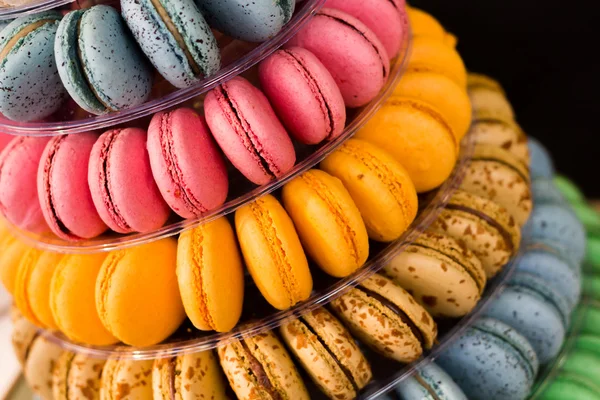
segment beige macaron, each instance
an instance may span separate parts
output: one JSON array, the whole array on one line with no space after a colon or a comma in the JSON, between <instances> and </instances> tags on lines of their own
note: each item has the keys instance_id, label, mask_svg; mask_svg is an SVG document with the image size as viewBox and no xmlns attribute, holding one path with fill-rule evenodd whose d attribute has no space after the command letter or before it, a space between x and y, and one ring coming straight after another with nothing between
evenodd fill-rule
<instances>
[{"instance_id":1,"label":"beige macaron","mask_svg":"<svg viewBox=\"0 0 600 400\"><path fill-rule=\"evenodd\" d=\"M298 372L284 346L272 331L260 334L227 344L218 348L218 353L221 365L227 377L232 388L239 400L270 399L288 399L301 400L310 398L305 386Z\"/></svg>"},{"instance_id":2,"label":"beige macaron","mask_svg":"<svg viewBox=\"0 0 600 400\"><path fill-rule=\"evenodd\" d=\"M511 153L521 160L527 166L529 165L530 159L527 143L527 137L520 127L515 122L511 123L497 119L482 119L472 123L470 137L476 144L486 144L499 147Z\"/></svg>"},{"instance_id":3,"label":"beige macaron","mask_svg":"<svg viewBox=\"0 0 600 400\"><path fill-rule=\"evenodd\" d=\"M64 352L58 361L53 374L53 390L54 400L82 399L89 400L96 400L100 399L101 377L103 368L107 360L100 358L93 358L81 353L77 354L70 352Z\"/></svg>"},{"instance_id":4,"label":"beige macaron","mask_svg":"<svg viewBox=\"0 0 600 400\"><path fill-rule=\"evenodd\" d=\"M357 338L374 350L386 357L405 363L410 363L419 358L425 349L431 348L437 335L437 326L428 312L405 290L390 279L379 274L375 274L330 303L332 308Z\"/></svg>"},{"instance_id":5,"label":"beige macaron","mask_svg":"<svg viewBox=\"0 0 600 400\"><path fill-rule=\"evenodd\" d=\"M24 368L24 375L27 382L32 391L45 400L53 400L53 377L54 369L58 362L64 351L61 347L56 344L45 337L40 335L33 342L28 350Z\"/></svg>"},{"instance_id":6,"label":"beige macaron","mask_svg":"<svg viewBox=\"0 0 600 400\"><path fill-rule=\"evenodd\" d=\"M11 342L16 356L21 365L24 365L31 345L36 337L39 335L39 329L21 314L14 305L11 310L12 324L12 329Z\"/></svg>"},{"instance_id":7,"label":"beige macaron","mask_svg":"<svg viewBox=\"0 0 600 400\"><path fill-rule=\"evenodd\" d=\"M311 312L304 314L300 318L289 321L280 328L280 332L288 347L321 390L331 399L348 400L356 398L360 391L371 379L372 373L368 362L345 327L329 312L323 308L319 308Z\"/></svg>"},{"instance_id":8,"label":"beige macaron","mask_svg":"<svg viewBox=\"0 0 600 400\"><path fill-rule=\"evenodd\" d=\"M102 371L101 379L100 400L144 400L153 398L152 381L152 374L153 360L136 360L111 358L106 362Z\"/></svg>"},{"instance_id":9,"label":"beige macaron","mask_svg":"<svg viewBox=\"0 0 600 400\"><path fill-rule=\"evenodd\" d=\"M503 93L491 88L480 86L469 87L468 92L474 115L474 120L489 119L498 119L510 123L514 121L515 115L512 107L510 103Z\"/></svg>"},{"instance_id":10,"label":"beige macaron","mask_svg":"<svg viewBox=\"0 0 600 400\"><path fill-rule=\"evenodd\" d=\"M467 79L467 88L470 89L480 87L482 87L502 93L504 96L505 92L504 89L498 81L486 75L472 72L468 72Z\"/></svg>"}]
</instances>

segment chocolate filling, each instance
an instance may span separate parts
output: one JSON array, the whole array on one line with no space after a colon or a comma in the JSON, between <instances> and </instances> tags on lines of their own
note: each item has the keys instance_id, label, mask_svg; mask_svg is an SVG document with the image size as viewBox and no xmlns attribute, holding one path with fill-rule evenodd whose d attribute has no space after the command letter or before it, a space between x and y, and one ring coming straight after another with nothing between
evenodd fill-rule
<instances>
[{"instance_id":1,"label":"chocolate filling","mask_svg":"<svg viewBox=\"0 0 600 400\"><path fill-rule=\"evenodd\" d=\"M248 347L247 343L243 340L240 341L244 351L244 357L249 361L251 373L255 376L258 384L266 391L267 391L273 400L283 400L283 398L279 392L272 383L269 378L261 363L253 356Z\"/></svg>"},{"instance_id":2,"label":"chocolate filling","mask_svg":"<svg viewBox=\"0 0 600 400\"><path fill-rule=\"evenodd\" d=\"M57 153L61 142L67 137L64 135L57 139L46 161L43 179L44 179L44 186L46 190L46 196L47 204L50 209L53 218L61 232L64 232L65 234L74 236L70 230L64 224L59 217L57 212L54 206L52 193L50 181L51 177L51 173L53 166L53 161Z\"/></svg>"},{"instance_id":3,"label":"chocolate filling","mask_svg":"<svg viewBox=\"0 0 600 400\"><path fill-rule=\"evenodd\" d=\"M413 375L413 376L416 381L426 390L433 400L442 400L437 394L433 388L420 376L418 372Z\"/></svg>"},{"instance_id":4,"label":"chocolate filling","mask_svg":"<svg viewBox=\"0 0 600 400\"><path fill-rule=\"evenodd\" d=\"M413 334L418 340L422 344L424 344L424 339L421 331L407 315L403 310L402 310L395 304L381 295L362 286L360 288L356 288L362 291L368 296L378 301L388 308L401 319L403 323L409 327Z\"/></svg>"},{"instance_id":5,"label":"chocolate filling","mask_svg":"<svg viewBox=\"0 0 600 400\"><path fill-rule=\"evenodd\" d=\"M520 169L509 163L497 158L489 157L482 157L474 156L471 161L487 161L496 162L505 166L506 166L516 172L525 182L529 182L529 177L526 176Z\"/></svg>"},{"instance_id":6,"label":"chocolate filling","mask_svg":"<svg viewBox=\"0 0 600 400\"><path fill-rule=\"evenodd\" d=\"M314 335L323 347L329 354L339 367L350 382L358 395L360 389L349 368L344 365L322 338L303 317L300 317L300 321L304 323L305 327Z\"/></svg>"}]
</instances>

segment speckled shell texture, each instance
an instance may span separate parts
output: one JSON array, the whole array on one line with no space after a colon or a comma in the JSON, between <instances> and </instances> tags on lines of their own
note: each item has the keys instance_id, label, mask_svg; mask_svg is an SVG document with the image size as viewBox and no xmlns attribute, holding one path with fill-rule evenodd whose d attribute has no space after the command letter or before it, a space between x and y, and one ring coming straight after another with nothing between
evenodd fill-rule
<instances>
[{"instance_id":1,"label":"speckled shell texture","mask_svg":"<svg viewBox=\"0 0 600 400\"><path fill-rule=\"evenodd\" d=\"M462 390L442 368L431 362L418 370L415 375L404 380L395 389L396 393L404 400L468 400ZM438 397L433 397L433 393Z\"/></svg>"},{"instance_id":2,"label":"speckled shell texture","mask_svg":"<svg viewBox=\"0 0 600 400\"><path fill-rule=\"evenodd\" d=\"M265 41L277 34L291 18L295 8L295 0L256 0L252 1L242 0L196 0L196 3L212 27L232 37L246 41L255 42Z\"/></svg>"},{"instance_id":3,"label":"speckled shell texture","mask_svg":"<svg viewBox=\"0 0 600 400\"><path fill-rule=\"evenodd\" d=\"M472 125L470 134L472 139L476 143L488 144L500 147L512 153L520 159L524 164L528 164L530 159L527 143L528 141L527 137L516 123L510 123L505 121L494 119L477 120Z\"/></svg>"},{"instance_id":4,"label":"speckled shell texture","mask_svg":"<svg viewBox=\"0 0 600 400\"><path fill-rule=\"evenodd\" d=\"M30 121L43 119L58 110L66 96L66 92L61 82L56 65L54 54L54 40L61 15L55 12L44 12L31 16L27 16L17 19L0 32L0 49L4 48L9 40L22 29L31 24L44 20L49 21L19 39L0 62L0 112L7 118L19 121Z\"/></svg>"}]
</instances>

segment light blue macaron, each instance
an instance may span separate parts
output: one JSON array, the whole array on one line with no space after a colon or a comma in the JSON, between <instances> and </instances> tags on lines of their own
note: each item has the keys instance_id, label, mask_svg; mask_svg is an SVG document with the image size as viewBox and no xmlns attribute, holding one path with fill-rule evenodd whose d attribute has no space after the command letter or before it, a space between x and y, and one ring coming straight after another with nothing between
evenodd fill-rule
<instances>
[{"instance_id":1,"label":"light blue macaron","mask_svg":"<svg viewBox=\"0 0 600 400\"><path fill-rule=\"evenodd\" d=\"M568 204L566 200L563 195L554 183L553 179L543 178L535 178L531 183L531 187L534 203L535 205L542 204L555 204L564 205Z\"/></svg>"},{"instance_id":2,"label":"light blue macaron","mask_svg":"<svg viewBox=\"0 0 600 400\"><path fill-rule=\"evenodd\" d=\"M532 180L538 177L542 177L550 179L555 175L555 168L551 157L547 149L536 139L530 136L528 139L528 147L530 155L530 172Z\"/></svg>"},{"instance_id":3,"label":"light blue macaron","mask_svg":"<svg viewBox=\"0 0 600 400\"><path fill-rule=\"evenodd\" d=\"M4 20L0 20L0 32L14 20L12 19L6 19Z\"/></svg>"},{"instance_id":4,"label":"light blue macaron","mask_svg":"<svg viewBox=\"0 0 600 400\"><path fill-rule=\"evenodd\" d=\"M403 381L395 387L395 391L399 398L405 400L467 400L466 396L460 388L445 371L434 363L430 363L420 368L416 373Z\"/></svg>"},{"instance_id":5,"label":"light blue macaron","mask_svg":"<svg viewBox=\"0 0 600 400\"><path fill-rule=\"evenodd\" d=\"M295 7L295 0L256 0L252 1L240 0L196 0L196 3L212 27L228 35L241 40L252 42L263 42L276 35L291 18Z\"/></svg>"},{"instance_id":6,"label":"light blue macaron","mask_svg":"<svg viewBox=\"0 0 600 400\"><path fill-rule=\"evenodd\" d=\"M71 11L63 18L58 29L55 45L56 58L61 79L70 95L83 109L95 114L102 114L127 108L141 104L149 98L152 88L152 69L130 34L120 15L114 8L104 5L98 5L88 9Z\"/></svg>"},{"instance_id":7,"label":"light blue macaron","mask_svg":"<svg viewBox=\"0 0 600 400\"><path fill-rule=\"evenodd\" d=\"M2 57L0 61L0 112L7 118L18 121L31 121L38 120L48 117L59 109L66 98L66 93L58 73L54 53L54 41L61 16L60 12L48 11L18 18L7 25L0 33L0 53Z\"/></svg>"},{"instance_id":8,"label":"light blue macaron","mask_svg":"<svg viewBox=\"0 0 600 400\"><path fill-rule=\"evenodd\" d=\"M500 320L513 328L526 337L535 350L540 364L545 364L551 361L558 355L565 338L566 330L569 325L570 311L568 303L560 293L554 290L542 279L534 275L522 272L516 272L506 287L489 305L483 313L487 316Z\"/></svg>"},{"instance_id":9,"label":"light blue macaron","mask_svg":"<svg viewBox=\"0 0 600 400\"><path fill-rule=\"evenodd\" d=\"M522 400L528 397L538 371L539 365L537 357L533 348L526 338L509 326L492 318L479 318L471 326L438 357L437 362L453 379L461 388L470 400Z\"/></svg>"},{"instance_id":10,"label":"light blue macaron","mask_svg":"<svg viewBox=\"0 0 600 400\"><path fill-rule=\"evenodd\" d=\"M190 86L215 73L220 69L221 61L219 49L215 38L209 26L193 0L121 0L121 12L135 38L146 55L161 75L174 86L181 88ZM243 2L249 5L253 2Z\"/></svg>"}]
</instances>

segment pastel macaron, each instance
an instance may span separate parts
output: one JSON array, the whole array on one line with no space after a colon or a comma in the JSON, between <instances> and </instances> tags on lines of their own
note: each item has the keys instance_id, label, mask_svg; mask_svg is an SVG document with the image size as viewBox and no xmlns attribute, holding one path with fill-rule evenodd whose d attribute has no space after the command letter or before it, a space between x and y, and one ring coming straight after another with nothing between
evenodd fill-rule
<instances>
[{"instance_id":1,"label":"pastel macaron","mask_svg":"<svg viewBox=\"0 0 600 400\"><path fill-rule=\"evenodd\" d=\"M218 353L221 365L237 398L241 400L251 400L257 398L290 398L302 400L310 398L305 386L298 372L284 346L271 330L263 333L218 347Z\"/></svg>"},{"instance_id":2,"label":"pastel macaron","mask_svg":"<svg viewBox=\"0 0 600 400\"><path fill-rule=\"evenodd\" d=\"M54 369L52 380L53 396L53 400L63 400L83 398L93 400L100 398L101 380L102 371L107 359L99 358L94 358L82 353L76 354L72 352L64 352L59 359Z\"/></svg>"},{"instance_id":3,"label":"pastel macaron","mask_svg":"<svg viewBox=\"0 0 600 400\"><path fill-rule=\"evenodd\" d=\"M482 87L499 92L499 93L506 94L500 82L493 78L487 75L480 73L469 71L467 77L467 88L473 88Z\"/></svg>"},{"instance_id":4,"label":"pastel macaron","mask_svg":"<svg viewBox=\"0 0 600 400\"><path fill-rule=\"evenodd\" d=\"M39 328L34 325L26 318L22 315L16 307L11 307L11 321L12 325L11 340L12 349L17 360L21 366L25 365L30 347L33 342L39 335Z\"/></svg>"},{"instance_id":5,"label":"pastel macaron","mask_svg":"<svg viewBox=\"0 0 600 400\"><path fill-rule=\"evenodd\" d=\"M371 380L372 374L369 363L345 327L328 311L324 308L319 308L281 326L280 333L288 347L324 394L329 398L344 400L357 398L358 392Z\"/></svg>"},{"instance_id":6,"label":"pastel macaron","mask_svg":"<svg viewBox=\"0 0 600 400\"><path fill-rule=\"evenodd\" d=\"M413 98L399 97L392 97L381 108L356 134L355 138L370 142L389 152L407 171L418 193L426 192L440 186L450 175L455 165L457 158L457 142L451 127L441 112L428 103Z\"/></svg>"},{"instance_id":7,"label":"pastel macaron","mask_svg":"<svg viewBox=\"0 0 600 400\"><path fill-rule=\"evenodd\" d=\"M264 92L281 120L292 136L302 143L309 144L317 144L325 140L332 140L339 136L344 130L346 118L346 110L341 93L331 74L313 53L297 46L276 51L259 65L259 78Z\"/></svg>"},{"instance_id":8,"label":"pastel macaron","mask_svg":"<svg viewBox=\"0 0 600 400\"><path fill-rule=\"evenodd\" d=\"M102 370L100 390L100 399L115 399L119 398L142 399L153 399L153 393L152 371L154 360L143 360L111 358L107 360Z\"/></svg>"},{"instance_id":9,"label":"pastel macaron","mask_svg":"<svg viewBox=\"0 0 600 400\"><path fill-rule=\"evenodd\" d=\"M590 301L589 304L580 304L577 310L578 313L584 313L583 321L580 332L583 334L587 334L596 336L600 336L600 303L597 301Z\"/></svg>"},{"instance_id":10,"label":"pastel macaron","mask_svg":"<svg viewBox=\"0 0 600 400\"><path fill-rule=\"evenodd\" d=\"M450 237L435 232L425 231L414 242L410 244L384 267L383 273L405 289L434 317L440 316L453 318L465 315L475 307L483 292L486 282L486 276L485 271L479 259L468 249Z\"/></svg>"},{"instance_id":11,"label":"pastel macaron","mask_svg":"<svg viewBox=\"0 0 600 400\"><path fill-rule=\"evenodd\" d=\"M446 32L444 28L437 19L430 14L418 8L407 6L407 13L410 23L412 33L414 37L423 36L430 37L442 41L444 40Z\"/></svg>"},{"instance_id":12,"label":"pastel macaron","mask_svg":"<svg viewBox=\"0 0 600 400\"><path fill-rule=\"evenodd\" d=\"M383 87L389 75L390 61L384 46L373 32L365 25L357 19L343 11L327 8L323 8L288 42L288 46L299 46L311 51L322 62L332 75L340 90L346 106L351 108L363 106L373 100Z\"/></svg>"},{"instance_id":13,"label":"pastel macaron","mask_svg":"<svg viewBox=\"0 0 600 400\"><path fill-rule=\"evenodd\" d=\"M106 5L97 5L87 9L71 11L63 18L58 28L54 48L59 75L70 95L80 107L93 114L102 114L136 106L146 101L150 97L152 86L152 70L130 33L119 13L116 9Z\"/></svg>"},{"instance_id":14,"label":"pastel macaron","mask_svg":"<svg viewBox=\"0 0 600 400\"><path fill-rule=\"evenodd\" d=\"M535 380L539 367L539 362L535 352L528 340L514 329L504 323L492 318L479 318L460 335L458 339L452 342L436 360L437 364L445 370L461 388L468 399L524 400L528 397Z\"/></svg>"},{"instance_id":15,"label":"pastel macaron","mask_svg":"<svg viewBox=\"0 0 600 400\"><path fill-rule=\"evenodd\" d=\"M29 121L40 120L49 116L59 109L66 96L66 92L58 74L53 45L61 17L60 13L53 11L46 11L31 15L27 15L14 20L0 32L0 80L4 89L0 92L0 112L4 117L18 121Z\"/></svg>"},{"instance_id":16,"label":"pastel macaron","mask_svg":"<svg viewBox=\"0 0 600 400\"><path fill-rule=\"evenodd\" d=\"M595 381L600 373L600 357L592 352L578 349L573 349L568 355L561 366L563 371L575 374L593 381ZM597 396L600 396L599 392Z\"/></svg>"},{"instance_id":17,"label":"pastel macaron","mask_svg":"<svg viewBox=\"0 0 600 400\"><path fill-rule=\"evenodd\" d=\"M244 272L241 255L237 243L234 231L226 218L222 217L182 233L178 239L177 258L177 276L179 288L186 313L196 328L203 330L215 330L219 332L225 332L231 330L239 320L242 310L244 295Z\"/></svg>"},{"instance_id":18,"label":"pastel macaron","mask_svg":"<svg viewBox=\"0 0 600 400\"><path fill-rule=\"evenodd\" d=\"M210 133L203 117L199 116L194 110L186 108L179 108L172 111L160 112L154 115L148 129L147 149L154 178L162 196L173 211L184 218L198 217L224 203L228 192L228 178L225 163L221 153Z\"/></svg>"},{"instance_id":19,"label":"pastel macaron","mask_svg":"<svg viewBox=\"0 0 600 400\"><path fill-rule=\"evenodd\" d=\"M294 147L285 129L277 117L265 95L244 78L236 77L222 84L208 93L204 102L205 113L208 125L215 139L225 154L237 169L248 179L252 182L259 185L264 184L288 172L294 165L296 160Z\"/></svg>"},{"instance_id":20,"label":"pastel macaron","mask_svg":"<svg viewBox=\"0 0 600 400\"><path fill-rule=\"evenodd\" d=\"M188 87L217 72L221 64L220 54L217 42L202 14L193 0L168 0L161 2L146 0L141 1L133 0L120 0L121 12L126 23L138 44L159 73L174 86L180 88Z\"/></svg>"},{"instance_id":21,"label":"pastel macaron","mask_svg":"<svg viewBox=\"0 0 600 400\"><path fill-rule=\"evenodd\" d=\"M344 277L349 275L359 268L366 262L369 252L368 234L360 213L352 198L340 180L320 170L309 170L289 182L284 186L282 194L283 204L293 222L304 249L323 271L336 277Z\"/></svg>"},{"instance_id":22,"label":"pastel macaron","mask_svg":"<svg viewBox=\"0 0 600 400\"><path fill-rule=\"evenodd\" d=\"M18 275L22 259L29 250L31 248L20 240L10 236L1 242L3 242L2 254L0 256L0 281L9 294L14 294Z\"/></svg>"},{"instance_id":23,"label":"pastel macaron","mask_svg":"<svg viewBox=\"0 0 600 400\"><path fill-rule=\"evenodd\" d=\"M435 38L427 36L414 36L412 44L412 52L407 65L407 72L415 71L420 72L427 71L437 73L445 76L451 79L461 87L466 89L467 83L467 72L463 61L459 54L454 48Z\"/></svg>"},{"instance_id":24,"label":"pastel macaron","mask_svg":"<svg viewBox=\"0 0 600 400\"><path fill-rule=\"evenodd\" d=\"M31 343L28 349L25 362L23 368L23 374L30 389L42 399L53 399L53 375L54 369L64 352L63 348L54 342L42 335L38 335Z\"/></svg>"},{"instance_id":25,"label":"pastel macaron","mask_svg":"<svg viewBox=\"0 0 600 400\"><path fill-rule=\"evenodd\" d=\"M398 239L408 228L415 219L418 209L418 200L416 190L406 169L388 153L377 146L365 141L357 139L349 139L320 163L320 169L341 180L360 212L370 238L377 241L388 242Z\"/></svg>"},{"instance_id":26,"label":"pastel macaron","mask_svg":"<svg viewBox=\"0 0 600 400\"><path fill-rule=\"evenodd\" d=\"M582 202L585 200L585 194L581 190L572 180L567 177L563 175L557 174L559 175L553 175L553 178L551 178L556 186L566 199L572 204Z\"/></svg>"},{"instance_id":27,"label":"pastel macaron","mask_svg":"<svg viewBox=\"0 0 600 400\"><path fill-rule=\"evenodd\" d=\"M94 204L102 220L113 230L120 233L141 232L148 232L162 227L169 217L170 211L161 194L153 178L150 161L146 145L147 139L147 132L139 128L113 129L103 133L98 139L91 150L88 173L88 183Z\"/></svg>"},{"instance_id":28,"label":"pastel macaron","mask_svg":"<svg viewBox=\"0 0 600 400\"><path fill-rule=\"evenodd\" d=\"M50 141L50 137L14 137L0 154L0 210L3 216L11 223L24 230L36 233L42 233L48 231L48 227L43 215L38 197L37 178L38 166L46 145Z\"/></svg>"},{"instance_id":29,"label":"pastel macaron","mask_svg":"<svg viewBox=\"0 0 600 400\"><path fill-rule=\"evenodd\" d=\"M530 136L527 143L530 156L530 171L532 178L542 177L552 179L555 174L555 168L553 160L549 152L540 141L535 138Z\"/></svg>"},{"instance_id":30,"label":"pastel macaron","mask_svg":"<svg viewBox=\"0 0 600 400\"><path fill-rule=\"evenodd\" d=\"M528 138L521 129L515 122L509 122L498 119L481 119L474 121L471 130L471 137L474 142L478 144L488 144L500 147L510 152L520 159L525 165L529 165L530 159L528 147Z\"/></svg>"},{"instance_id":31,"label":"pastel macaron","mask_svg":"<svg viewBox=\"0 0 600 400\"><path fill-rule=\"evenodd\" d=\"M112 252L105 258L95 282L95 305L103 326L123 343L134 346L148 346L161 342L176 330L183 321L185 316L177 281L176 268L177 245L174 239L166 238L131 248Z\"/></svg>"},{"instance_id":32,"label":"pastel macaron","mask_svg":"<svg viewBox=\"0 0 600 400\"><path fill-rule=\"evenodd\" d=\"M235 214L235 227L245 263L257 287L268 302L274 307L282 310L291 307L299 302L307 299L311 294L313 283L307 260L293 222L283 207L276 198L270 195L265 195L238 209Z\"/></svg>"},{"instance_id":33,"label":"pastel macaron","mask_svg":"<svg viewBox=\"0 0 600 400\"><path fill-rule=\"evenodd\" d=\"M514 112L510 103L502 92L483 86L469 86L469 95L473 108L475 120L482 120L491 119L503 121L510 123L514 121L515 117Z\"/></svg>"},{"instance_id":34,"label":"pastel macaron","mask_svg":"<svg viewBox=\"0 0 600 400\"><path fill-rule=\"evenodd\" d=\"M210 350L207 351L183 354L173 357L155 359L152 370L152 381L153 399L160 400L170 400L174 397L183 400L210 399L227 399L225 380L214 352Z\"/></svg>"},{"instance_id":35,"label":"pastel macaron","mask_svg":"<svg viewBox=\"0 0 600 400\"><path fill-rule=\"evenodd\" d=\"M539 396L540 399L545 400L561 400L565 399L582 400L600 400L600 385L598 385L595 379L591 380L583 376L576 374L562 371L554 377L552 381L543 391Z\"/></svg>"},{"instance_id":36,"label":"pastel macaron","mask_svg":"<svg viewBox=\"0 0 600 400\"><path fill-rule=\"evenodd\" d=\"M394 388L395 392L401 399L408 400L433 400L437 399L452 400L467 400L467 398L460 388L445 371L433 362L430 362L420 368L411 376L404 380Z\"/></svg>"},{"instance_id":37,"label":"pastel macaron","mask_svg":"<svg viewBox=\"0 0 600 400\"><path fill-rule=\"evenodd\" d=\"M375 274L361 282L359 286L353 288L331 302L332 309L346 325L355 337L372 349L384 356L403 363L409 363L418 359L425 350L431 348L437 336L437 326L427 311L415 301L409 293L391 280L379 274Z\"/></svg>"},{"instance_id":38,"label":"pastel macaron","mask_svg":"<svg viewBox=\"0 0 600 400\"><path fill-rule=\"evenodd\" d=\"M552 179L544 178L535 178L531 183L531 187L534 205L543 204L565 204L567 201ZM591 212L586 214L597 218L597 213L592 209ZM585 212L590 209L580 209Z\"/></svg>"}]
</instances>

